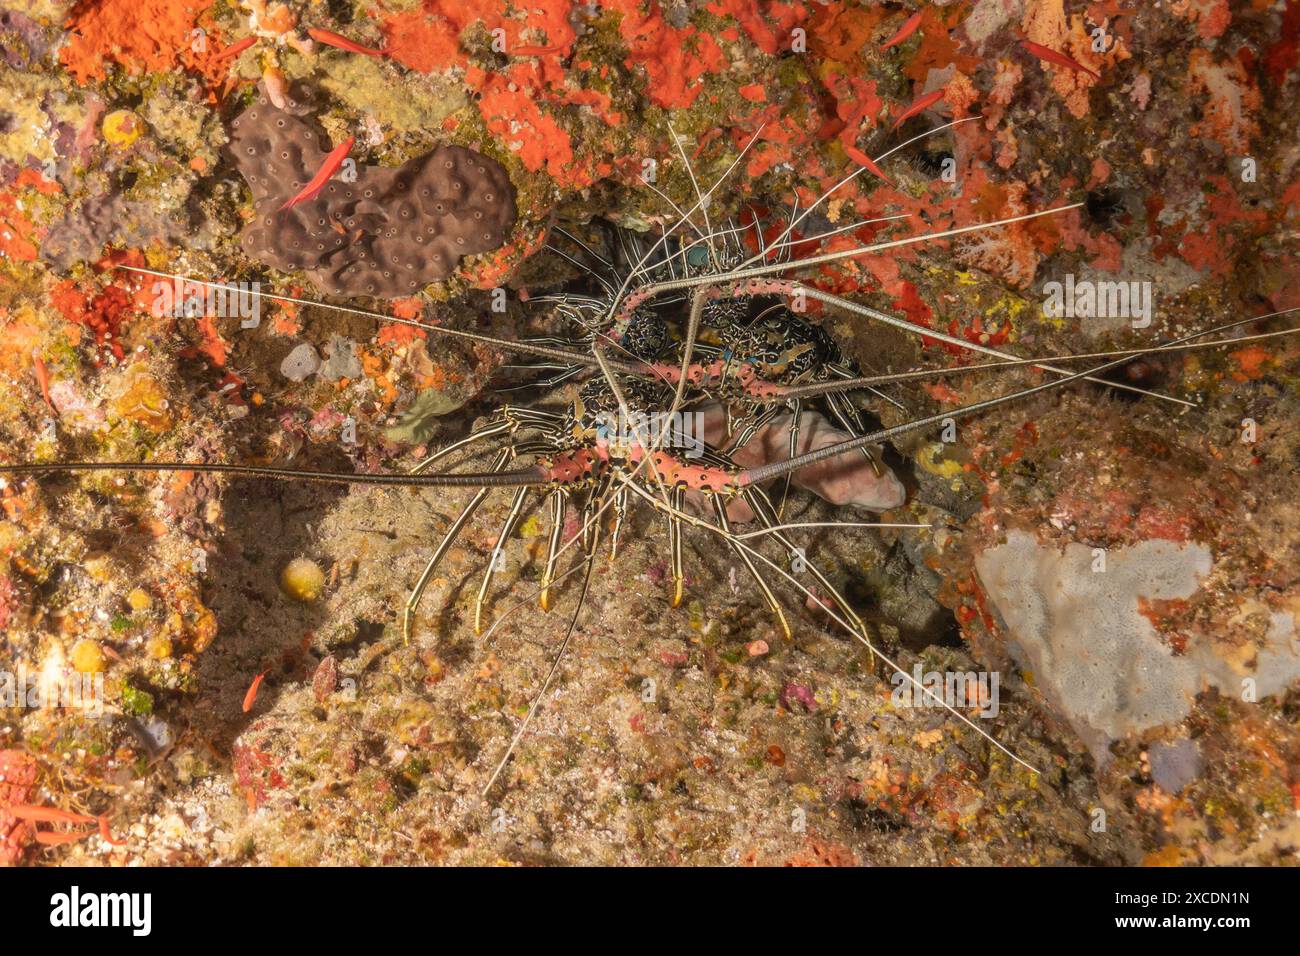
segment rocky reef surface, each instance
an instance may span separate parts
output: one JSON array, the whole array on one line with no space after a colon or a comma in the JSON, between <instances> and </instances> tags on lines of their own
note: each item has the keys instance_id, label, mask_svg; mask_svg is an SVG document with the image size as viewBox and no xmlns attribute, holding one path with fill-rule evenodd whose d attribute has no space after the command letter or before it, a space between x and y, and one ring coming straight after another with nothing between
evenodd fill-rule
<instances>
[{"instance_id":1,"label":"rocky reef surface","mask_svg":"<svg viewBox=\"0 0 1300 956\"><path fill-rule=\"evenodd\" d=\"M579 588L567 579L548 615L534 601L548 542L547 514L528 507L487 606L503 623L476 637L472 603L511 496L489 496L428 585L410 646L399 635L405 598L468 493L328 488L186 474L5 480L0 491L0 653L9 686L90 687L89 708L0 698L0 862L33 864L388 863L1130 864L1291 863L1300 844L1299 515L1296 508L1300 351L1290 338L1146 357L1114 373L1120 384L1193 402L1193 408L1081 382L892 443L886 458L907 499L882 515L792 491L789 522L881 521L930 527L808 529L800 540L908 674L997 678L996 704L972 692L957 705L1036 773L872 667L865 650L837 634L818 602L795 599L788 641L735 560L706 539L687 535L688 599L670 611L667 537L657 514L635 515L617 563L598 565L570 653L500 781L480 795L549 669ZM295 302L315 298L507 339L567 331L537 292L592 282L556 225L608 255L608 222L637 232L667 226L711 184L710 222L781 226L849 174L866 168L798 225L793 257L1080 203L1054 216L815 266L808 281L961 341L1033 356L1144 347L1237 319L1300 307L1300 150L1294 136L1300 33L1297 0L839 2L628 0L520 5L491 0L288 3L274 30L226 0L0 0L0 461L217 459L348 471L405 470L509 399L505 351ZM232 160L232 121L261 106L260 96L310 83L314 128L385 185L435 156L482 157L493 235L403 287L317 267L256 222L294 190ZM807 312L867 371L977 363L970 351L810 303ZM860 401L886 427L1046 381L1020 367L895 386ZM274 291L229 315L159 306L177 287L125 265ZM895 504L892 487L841 489L840 502ZM308 27L344 37L363 52L302 40ZM32 806L64 812L59 823L32 820ZM294 175L319 167L324 145Z\"/></svg>"}]
</instances>

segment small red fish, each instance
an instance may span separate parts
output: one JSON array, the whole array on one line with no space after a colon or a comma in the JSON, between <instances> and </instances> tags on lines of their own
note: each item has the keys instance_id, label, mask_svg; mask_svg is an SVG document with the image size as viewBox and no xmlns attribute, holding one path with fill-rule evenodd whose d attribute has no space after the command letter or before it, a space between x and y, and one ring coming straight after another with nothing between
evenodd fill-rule
<instances>
[{"instance_id":1,"label":"small red fish","mask_svg":"<svg viewBox=\"0 0 1300 956\"><path fill-rule=\"evenodd\" d=\"M886 50L902 43L912 35L917 30L921 23L922 18L922 14L919 10L918 12L909 17L895 35L888 40L880 49Z\"/></svg>"},{"instance_id":2,"label":"small red fish","mask_svg":"<svg viewBox=\"0 0 1300 956\"><path fill-rule=\"evenodd\" d=\"M232 44L218 54L216 60L223 60L235 57L253 45L257 40L257 36L249 36Z\"/></svg>"},{"instance_id":3,"label":"small red fish","mask_svg":"<svg viewBox=\"0 0 1300 956\"><path fill-rule=\"evenodd\" d=\"M306 31L310 37L318 42L354 53L372 56L387 56L386 51L365 46L331 31L315 28L310 28Z\"/></svg>"},{"instance_id":4,"label":"small red fish","mask_svg":"<svg viewBox=\"0 0 1300 956\"><path fill-rule=\"evenodd\" d=\"M260 687L265 677L265 671L257 675L253 680L243 700L242 709L244 713L248 713L252 709Z\"/></svg>"},{"instance_id":5,"label":"small red fish","mask_svg":"<svg viewBox=\"0 0 1300 956\"><path fill-rule=\"evenodd\" d=\"M58 414L52 403L49 390L50 383L48 370L39 352L33 350L32 356L33 370L45 402L51 413Z\"/></svg>"},{"instance_id":6,"label":"small red fish","mask_svg":"<svg viewBox=\"0 0 1300 956\"><path fill-rule=\"evenodd\" d=\"M562 47L558 46L523 46L510 51L513 56L539 56L555 54L562 52Z\"/></svg>"},{"instance_id":7,"label":"small red fish","mask_svg":"<svg viewBox=\"0 0 1300 956\"><path fill-rule=\"evenodd\" d=\"M96 824L103 839L111 845L116 846L125 845L126 841L113 839L106 815L89 816L55 808L21 804L7 807L8 812L17 819L35 823ZM33 835L37 842L46 845L61 845L82 840L94 831L77 831L55 832L34 830Z\"/></svg>"},{"instance_id":8,"label":"small red fish","mask_svg":"<svg viewBox=\"0 0 1300 956\"><path fill-rule=\"evenodd\" d=\"M1021 41L1021 45L1029 52L1039 59L1070 69L1087 73L1098 81L1102 78L1098 73L1084 66L1080 63L1067 55L1040 44L1035 43L1026 39Z\"/></svg>"},{"instance_id":9,"label":"small red fish","mask_svg":"<svg viewBox=\"0 0 1300 956\"><path fill-rule=\"evenodd\" d=\"M872 173L887 183L893 186L892 182L877 163L868 155L854 147L845 145L845 150L850 159L862 166L866 168Z\"/></svg>"},{"instance_id":10,"label":"small red fish","mask_svg":"<svg viewBox=\"0 0 1300 956\"><path fill-rule=\"evenodd\" d=\"M97 822L97 818L74 813L55 808L21 804L15 804L7 808L8 812L18 819L34 822L81 824L92 824Z\"/></svg>"},{"instance_id":11,"label":"small red fish","mask_svg":"<svg viewBox=\"0 0 1300 956\"><path fill-rule=\"evenodd\" d=\"M324 186L339 168L354 144L356 138L350 136L328 154L318 171L301 191L287 201L280 207L281 211L285 210L314 197Z\"/></svg>"},{"instance_id":12,"label":"small red fish","mask_svg":"<svg viewBox=\"0 0 1300 956\"><path fill-rule=\"evenodd\" d=\"M938 89L915 100L895 121L892 129L896 129L908 119L931 107L944 97L944 89Z\"/></svg>"},{"instance_id":13,"label":"small red fish","mask_svg":"<svg viewBox=\"0 0 1300 956\"><path fill-rule=\"evenodd\" d=\"M106 815L100 815L97 819L101 837L106 842L113 846L121 846L126 845L127 841L113 839Z\"/></svg>"}]
</instances>

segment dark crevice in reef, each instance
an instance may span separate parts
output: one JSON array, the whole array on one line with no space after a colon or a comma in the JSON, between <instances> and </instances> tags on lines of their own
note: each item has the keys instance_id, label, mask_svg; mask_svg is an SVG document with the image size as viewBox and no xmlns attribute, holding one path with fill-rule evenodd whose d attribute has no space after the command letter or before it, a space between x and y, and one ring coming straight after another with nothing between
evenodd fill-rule
<instances>
[{"instance_id":1,"label":"dark crevice in reef","mask_svg":"<svg viewBox=\"0 0 1300 956\"><path fill-rule=\"evenodd\" d=\"M1099 226L1110 227L1124 214L1129 212L1126 194L1118 189L1110 188L1100 188L1088 191L1085 198L1085 207L1090 219Z\"/></svg>"}]
</instances>

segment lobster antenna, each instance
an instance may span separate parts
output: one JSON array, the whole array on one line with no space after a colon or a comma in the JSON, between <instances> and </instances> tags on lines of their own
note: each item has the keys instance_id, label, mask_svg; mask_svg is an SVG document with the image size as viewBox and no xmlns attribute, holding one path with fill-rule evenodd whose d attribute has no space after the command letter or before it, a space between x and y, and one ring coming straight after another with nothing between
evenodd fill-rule
<instances>
[{"instance_id":1,"label":"lobster antenna","mask_svg":"<svg viewBox=\"0 0 1300 956\"><path fill-rule=\"evenodd\" d=\"M857 437L791 458L739 472L735 479L739 486L761 483L814 463L947 420L963 417L1039 393L1055 389L1076 380L1084 379L1134 360L1138 355L1130 355L1048 382L991 399L974 403ZM1144 350L1140 354L1154 353L1209 334L1210 329L1188 335L1169 343Z\"/></svg>"},{"instance_id":2,"label":"lobster antenna","mask_svg":"<svg viewBox=\"0 0 1300 956\"><path fill-rule=\"evenodd\" d=\"M509 340L483 334L459 330L410 319L405 319L369 310L297 297L253 290L251 294L269 300L319 308L375 319L384 322L405 325L442 335L498 346L504 349L558 359L571 363L594 366L594 360L587 354L554 347ZM126 271L186 282L207 287L245 293L249 291L235 286L136 266L117 264L116 268ZM630 369L619 369L630 374Z\"/></svg>"},{"instance_id":3,"label":"lobster antenna","mask_svg":"<svg viewBox=\"0 0 1300 956\"><path fill-rule=\"evenodd\" d=\"M973 372L1006 369L1041 363L1137 356L1152 353L1152 348L1129 349L1023 358L998 362L928 369L842 379L799 386L774 386L767 391L773 397L792 400L880 385ZM1283 330L1215 340L1210 342L1183 344L1172 343L1157 347L1155 351L1181 352L1217 348L1267 340L1293 334L1294 329ZM1228 323L1205 330L1202 334L1212 334L1299 311L1300 306Z\"/></svg>"},{"instance_id":4,"label":"lobster antenna","mask_svg":"<svg viewBox=\"0 0 1300 956\"><path fill-rule=\"evenodd\" d=\"M881 251L1003 226L1064 212L1084 206L1083 201L997 220L891 240L795 260L734 270L724 274L693 277L652 284L638 291L638 297L643 301L659 294L723 282L738 282L745 279L756 278L829 262L876 253Z\"/></svg>"},{"instance_id":5,"label":"lobster antenna","mask_svg":"<svg viewBox=\"0 0 1300 956\"><path fill-rule=\"evenodd\" d=\"M331 484L411 487L433 487L496 486L509 487L546 485L550 480L540 468L508 472L425 475L408 473L394 474L343 473L261 466L203 462L102 462L72 461L46 463L0 464L0 476L116 471L135 472L194 472L206 474L227 474L242 477Z\"/></svg>"},{"instance_id":6,"label":"lobster antenna","mask_svg":"<svg viewBox=\"0 0 1300 956\"><path fill-rule=\"evenodd\" d=\"M676 133L671 122L667 122L668 127L678 153L682 160L687 172L698 200L697 204L700 209L705 225L705 233L708 237L714 234L708 212L709 201L700 190L698 181L679 137ZM711 241L707 245L710 259L714 265L718 266L718 259L713 245Z\"/></svg>"},{"instance_id":7,"label":"lobster antenna","mask_svg":"<svg viewBox=\"0 0 1300 956\"><path fill-rule=\"evenodd\" d=\"M625 278L611 303L609 311L606 315L606 321L612 320L632 280L661 244L665 244L669 235L682 225L690 223L689 216L699 204L699 200L670 230L666 230L647 250ZM731 174L756 141L767 124L760 124L737 156L704 195L711 196Z\"/></svg>"},{"instance_id":8,"label":"lobster antenna","mask_svg":"<svg viewBox=\"0 0 1300 956\"><path fill-rule=\"evenodd\" d=\"M756 262L765 260L767 256L776 245L781 242L812 212L838 190L868 170L868 166L859 166L859 168L832 186L787 225L783 232L764 248L741 264L742 268ZM917 141L961 124L982 118L981 113L959 119L916 135L874 158L873 162L879 164L893 154Z\"/></svg>"},{"instance_id":9,"label":"lobster antenna","mask_svg":"<svg viewBox=\"0 0 1300 956\"><path fill-rule=\"evenodd\" d=\"M777 249L792 250L796 245L814 244L844 233L854 231L868 225L878 223L910 219L912 214L896 214L894 215L860 220L819 233L814 234L800 239L788 238L776 243Z\"/></svg>"},{"instance_id":10,"label":"lobster antenna","mask_svg":"<svg viewBox=\"0 0 1300 956\"><path fill-rule=\"evenodd\" d=\"M900 329L914 335L928 337L973 351L1005 359L1017 359L1015 355L944 333L938 330L932 330L900 318L797 282L793 287L804 296ZM1194 407L1198 403L1118 382L1114 382L1088 375L1086 380L1105 386L1158 399L1187 407ZM1040 363L1041 369L1060 375L1068 374L1067 370Z\"/></svg>"}]
</instances>

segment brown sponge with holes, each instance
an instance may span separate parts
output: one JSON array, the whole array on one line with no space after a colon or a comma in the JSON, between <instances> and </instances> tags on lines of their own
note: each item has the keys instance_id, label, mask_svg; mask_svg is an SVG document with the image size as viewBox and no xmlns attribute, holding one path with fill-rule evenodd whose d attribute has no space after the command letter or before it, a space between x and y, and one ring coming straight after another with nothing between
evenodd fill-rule
<instances>
[{"instance_id":1,"label":"brown sponge with holes","mask_svg":"<svg viewBox=\"0 0 1300 956\"><path fill-rule=\"evenodd\" d=\"M252 190L257 215L242 231L241 244L247 254L277 269L305 271L322 290L333 294L392 298L411 295L428 283L449 277L463 256L496 249L504 243L516 219L513 187L502 165L472 150L456 146L441 146L396 168L357 165L355 182L344 182L337 172L315 197L284 210L280 208L318 172L332 146L312 120L309 94L302 86L292 88L284 111L273 106L264 94L231 122L228 152Z\"/></svg>"}]
</instances>

